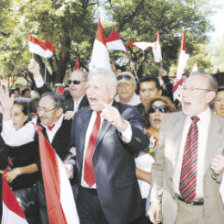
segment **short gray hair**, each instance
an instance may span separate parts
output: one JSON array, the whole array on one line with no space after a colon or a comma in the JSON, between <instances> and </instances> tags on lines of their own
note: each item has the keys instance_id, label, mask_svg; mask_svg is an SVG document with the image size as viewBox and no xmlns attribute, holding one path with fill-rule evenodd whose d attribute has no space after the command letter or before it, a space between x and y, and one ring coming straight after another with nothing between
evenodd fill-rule
<instances>
[{"instance_id":1,"label":"short gray hair","mask_svg":"<svg viewBox=\"0 0 224 224\"><path fill-rule=\"evenodd\" d=\"M110 70L109 70L102 68L95 68L91 70L90 71L88 76L88 80L90 80L93 76L98 75L99 75L105 78L107 86L109 89L114 88L118 87L117 86L117 80L114 73Z\"/></svg>"},{"instance_id":2,"label":"short gray hair","mask_svg":"<svg viewBox=\"0 0 224 224\"><path fill-rule=\"evenodd\" d=\"M86 82L88 79L88 73L85 71L81 69L78 69L74 71L69 75L71 76L73 74L77 73L81 73L83 76L84 81Z\"/></svg>"},{"instance_id":3,"label":"short gray hair","mask_svg":"<svg viewBox=\"0 0 224 224\"><path fill-rule=\"evenodd\" d=\"M194 76L198 75L206 78L207 80L207 88L212 91L217 91L218 89L218 83L215 77L214 76L209 74L205 72L200 71L196 71L191 73L190 72L190 76Z\"/></svg>"}]
</instances>

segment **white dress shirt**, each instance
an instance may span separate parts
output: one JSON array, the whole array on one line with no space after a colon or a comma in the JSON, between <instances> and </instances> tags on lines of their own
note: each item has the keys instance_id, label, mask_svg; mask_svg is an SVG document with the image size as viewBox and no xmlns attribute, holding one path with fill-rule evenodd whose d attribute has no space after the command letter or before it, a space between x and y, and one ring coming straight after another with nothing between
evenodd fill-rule
<instances>
[{"instance_id":1,"label":"white dress shirt","mask_svg":"<svg viewBox=\"0 0 224 224\"><path fill-rule=\"evenodd\" d=\"M196 194L195 199L199 199L203 198L203 177L205 173L204 165L205 161L206 141L208 135L208 131L211 118L210 110L209 108L204 111L198 115L199 119L201 119L197 122L198 128L198 150L197 171L196 192ZM177 158L176 167L175 167L173 180L174 186L174 192L178 195L180 195L179 187L180 181L181 168L182 166L183 154L188 131L192 121L190 117L187 117L184 126L183 134L180 147L179 154Z\"/></svg>"},{"instance_id":2,"label":"white dress shirt","mask_svg":"<svg viewBox=\"0 0 224 224\"><path fill-rule=\"evenodd\" d=\"M91 116L88 127L86 132L85 141L84 149L83 160L83 166L81 181L81 186L87 188L91 188L95 189L97 188L96 183L91 187L89 187L89 186L84 179L84 164L86 152L88 145L91 133L96 119L97 115L95 111L93 111L91 115ZM129 122L128 121L128 126L126 130L122 132L121 131L121 136L122 140L126 143L129 143L131 140L132 136L132 132L131 127ZM102 126L103 120L104 120L101 115L101 120L100 129Z\"/></svg>"}]
</instances>

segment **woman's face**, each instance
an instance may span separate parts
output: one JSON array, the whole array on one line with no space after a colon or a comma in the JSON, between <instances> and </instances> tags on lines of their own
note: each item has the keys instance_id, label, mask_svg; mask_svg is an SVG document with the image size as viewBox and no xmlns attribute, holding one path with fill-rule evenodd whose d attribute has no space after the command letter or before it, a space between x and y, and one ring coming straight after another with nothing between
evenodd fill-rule
<instances>
[{"instance_id":1,"label":"woman's face","mask_svg":"<svg viewBox=\"0 0 224 224\"><path fill-rule=\"evenodd\" d=\"M163 121L169 111L169 109L163 101L154 101L149 110L149 116L150 128L151 128L158 132L159 131Z\"/></svg>"},{"instance_id":2,"label":"woman's face","mask_svg":"<svg viewBox=\"0 0 224 224\"><path fill-rule=\"evenodd\" d=\"M25 115L22 111L22 105L15 104L13 107L12 112L12 118L13 124L16 130L17 130L24 126L24 124L27 119L27 115Z\"/></svg>"},{"instance_id":3,"label":"woman's face","mask_svg":"<svg viewBox=\"0 0 224 224\"><path fill-rule=\"evenodd\" d=\"M214 107L216 114L224 118L224 90L220 91L218 91L214 101Z\"/></svg>"}]
</instances>

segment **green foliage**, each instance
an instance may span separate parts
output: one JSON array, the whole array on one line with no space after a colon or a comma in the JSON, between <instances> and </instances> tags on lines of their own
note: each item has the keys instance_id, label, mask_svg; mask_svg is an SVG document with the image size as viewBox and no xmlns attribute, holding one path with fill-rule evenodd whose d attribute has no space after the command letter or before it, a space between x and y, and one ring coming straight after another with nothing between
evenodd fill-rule
<instances>
[{"instance_id":1,"label":"green foliage","mask_svg":"<svg viewBox=\"0 0 224 224\"><path fill-rule=\"evenodd\" d=\"M55 45L56 51L53 57L46 62L41 57L36 57L44 72L44 63L47 63L47 81L55 83L63 81L65 74L72 70L77 57L79 58L81 66L87 68L97 27L96 20L96 15L98 4L104 9L104 16L103 26L107 37L114 27L117 29L124 42L129 41L147 41L151 42L156 39L155 32L159 31L161 40L163 59L163 67L168 68L177 64L178 53L183 29L184 25L187 28L186 41L187 52L194 58L201 62L202 70L209 67L208 59L204 60L201 46L207 43L206 33L211 28L206 18L210 12L206 0L200 0L115 0L111 1L81 0L2 0L0 3L1 14L0 15L0 70L1 74L8 75L17 74L25 70L32 56L28 50L28 33L30 32L39 39L44 41L46 37ZM152 74L157 75L160 66L154 62L151 49L144 52L136 48L127 47L134 65L139 77L145 74ZM111 59L115 61L119 58L129 59L120 52L110 52ZM125 69L131 69L130 62Z\"/></svg>"}]
</instances>

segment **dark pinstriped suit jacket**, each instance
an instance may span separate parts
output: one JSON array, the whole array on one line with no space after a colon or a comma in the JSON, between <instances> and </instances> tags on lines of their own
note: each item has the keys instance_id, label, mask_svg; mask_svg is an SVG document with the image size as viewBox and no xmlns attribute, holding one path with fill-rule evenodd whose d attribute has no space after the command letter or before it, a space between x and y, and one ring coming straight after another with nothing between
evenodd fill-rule
<instances>
[{"instance_id":1,"label":"dark pinstriped suit jacket","mask_svg":"<svg viewBox=\"0 0 224 224\"><path fill-rule=\"evenodd\" d=\"M134 154L148 146L148 137L141 125L141 120L138 108L114 102L114 106L119 110L123 118L129 121L132 129L132 137L131 142L127 144L123 142L117 129L108 122L104 120L97 140L93 159L93 163L97 189L97 193L105 216L107 220L110 224L126 224L144 215L144 206L135 174L135 169ZM85 137L92 111L90 108L84 108L76 113L72 125L72 138L73 143L76 147L77 153L77 162L76 160L78 180L80 185L82 170Z\"/></svg>"}]
</instances>

